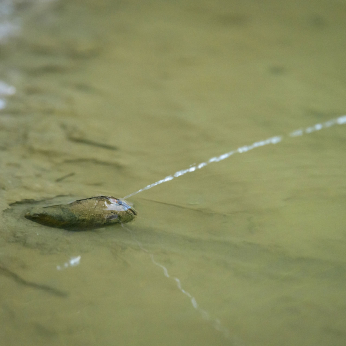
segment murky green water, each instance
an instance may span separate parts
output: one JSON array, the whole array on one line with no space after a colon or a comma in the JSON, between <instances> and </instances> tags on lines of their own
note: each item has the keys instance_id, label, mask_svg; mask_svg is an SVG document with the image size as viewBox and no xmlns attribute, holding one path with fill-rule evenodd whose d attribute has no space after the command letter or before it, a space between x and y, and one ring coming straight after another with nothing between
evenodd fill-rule
<instances>
[{"instance_id":1,"label":"murky green water","mask_svg":"<svg viewBox=\"0 0 346 346\"><path fill-rule=\"evenodd\" d=\"M13 96L5 95L0 117L1 210L0 257L0 333L2 345L315 345L344 345L346 341L346 212L346 126L341 124L297 136L288 135L293 131L321 124L346 114L345 21L346 5L344 1L321 0L294 2L262 1L95 1L7 2L13 11L1 18L18 27L17 33L0 46L0 79L17 90ZM282 141L236 154L136 194L131 199L139 215L133 223L85 232L69 232L36 224L22 217L23 209L32 200L54 199L58 196L87 197L101 195L124 197L177 172L238 148L282 134Z\"/></svg>"}]
</instances>

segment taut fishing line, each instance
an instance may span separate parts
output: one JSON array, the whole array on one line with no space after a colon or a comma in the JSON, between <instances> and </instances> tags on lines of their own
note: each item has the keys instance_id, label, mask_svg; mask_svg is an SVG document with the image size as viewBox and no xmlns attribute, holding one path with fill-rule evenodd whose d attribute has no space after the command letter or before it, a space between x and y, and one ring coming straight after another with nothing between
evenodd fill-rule
<instances>
[{"instance_id":1,"label":"taut fishing line","mask_svg":"<svg viewBox=\"0 0 346 346\"><path fill-rule=\"evenodd\" d=\"M265 146L271 144L277 144L281 142L288 137L298 137L306 134L310 134L320 130L328 128L335 125L342 125L346 124L346 115L344 115L325 122L316 124L312 126L302 129L298 129L291 132L288 135L284 136L283 135L271 137L267 139L252 143L252 144L243 146L218 156L213 157L208 160L197 165L193 165L189 168L178 171L173 174L166 177L143 188L124 197L124 199L131 197L139 193L161 184L172 180L188 173L190 173L203 168L212 163L219 162L228 158L235 154L239 154L247 152L251 150Z\"/></svg>"}]
</instances>

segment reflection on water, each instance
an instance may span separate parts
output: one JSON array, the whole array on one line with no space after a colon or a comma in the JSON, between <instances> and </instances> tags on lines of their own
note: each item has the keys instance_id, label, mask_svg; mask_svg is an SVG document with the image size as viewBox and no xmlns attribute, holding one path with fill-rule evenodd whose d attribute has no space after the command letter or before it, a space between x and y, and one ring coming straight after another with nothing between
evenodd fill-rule
<instances>
[{"instance_id":1,"label":"reflection on water","mask_svg":"<svg viewBox=\"0 0 346 346\"><path fill-rule=\"evenodd\" d=\"M141 3L134 1L32 1L2 1L0 9L0 158L1 170L0 297L1 339L4 345L62 345L66 344L145 345L344 345L345 341L345 202L345 126L345 118L344 5L339 1L304 1L297 4L263 1L260 8L254 3L230 1L203 2L199 1ZM23 217L25 203L69 196L89 197L99 195L130 196L139 216L134 223L87 232L69 232L36 224Z\"/></svg>"},{"instance_id":2,"label":"reflection on water","mask_svg":"<svg viewBox=\"0 0 346 346\"><path fill-rule=\"evenodd\" d=\"M60 266L61 265L57 265L56 269L57 268L59 270L65 269L71 266L76 266L80 264L81 256L77 256L75 257L71 257L69 261L64 263L64 264Z\"/></svg>"},{"instance_id":3,"label":"reflection on water","mask_svg":"<svg viewBox=\"0 0 346 346\"><path fill-rule=\"evenodd\" d=\"M183 288L180 280L177 276L173 278L177 285L178 289L186 296L189 298L194 309L198 311L204 319L211 322L216 330L222 332L226 339L232 340L229 330L222 325L219 319L213 320L210 315L207 311L199 307L195 297L188 292ZM123 225L121 226L125 228L130 232L132 238L142 250L150 255L151 260L153 264L161 268L165 277L171 278L168 271L166 267L156 261L153 254L143 247L141 243L134 237L130 229L129 229Z\"/></svg>"}]
</instances>

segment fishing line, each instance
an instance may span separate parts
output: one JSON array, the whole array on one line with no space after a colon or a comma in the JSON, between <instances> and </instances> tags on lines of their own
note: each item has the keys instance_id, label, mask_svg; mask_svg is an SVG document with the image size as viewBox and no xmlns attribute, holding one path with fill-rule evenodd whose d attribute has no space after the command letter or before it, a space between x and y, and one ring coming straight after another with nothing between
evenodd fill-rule
<instances>
[{"instance_id":1,"label":"fishing line","mask_svg":"<svg viewBox=\"0 0 346 346\"><path fill-rule=\"evenodd\" d=\"M255 142L249 145L242 146L234 150L230 151L218 156L212 157L208 160L197 165L191 165L189 168L178 171L173 174L166 177L124 197L124 199L131 197L139 193L161 184L172 180L188 173L190 173L203 168L210 164L222 161L230 157L235 154L240 154L245 153L257 148L272 144L278 144L288 137L297 137L312 133L329 128L335 125L346 125L346 114L337 118L332 119L322 123L318 123L308 127L297 129L284 136L283 135L271 137L260 141ZM201 315L204 319L212 323L213 327L217 330L222 333L225 338L231 340L236 343L236 338L230 336L230 331L222 325L220 319L213 319L207 311L199 307L195 297L184 289L179 278L170 276L170 275L166 267L154 259L154 255L145 248L143 246L134 236L131 230L122 223L122 227L126 229L130 234L132 238L142 250L148 254L154 264L162 269L165 277L173 279L176 283L179 290L190 299L192 305Z\"/></svg>"},{"instance_id":2,"label":"fishing line","mask_svg":"<svg viewBox=\"0 0 346 346\"><path fill-rule=\"evenodd\" d=\"M245 153L251 150L272 144L276 144L280 143L284 139L288 137L298 137L306 134L310 134L330 127L336 125L342 125L346 124L346 114L337 118L332 119L322 123L318 123L314 125L304 128L297 129L291 132L285 136L284 135L271 137L267 139L255 142L249 145L246 145L218 156L213 157L206 161L202 162L197 165L191 165L189 168L178 171L173 174L166 177L143 188L124 197L124 199L131 197L139 193L161 184L172 180L188 173L190 173L203 168L212 163L219 162L224 160L230 157L235 154L240 154Z\"/></svg>"},{"instance_id":3,"label":"fishing line","mask_svg":"<svg viewBox=\"0 0 346 346\"><path fill-rule=\"evenodd\" d=\"M217 331L222 333L225 338L234 342L236 341L236 338L230 336L230 332L227 328L222 325L220 320L212 318L210 314L205 310L201 308L197 302L196 298L190 293L183 288L180 280L178 277L174 277L169 274L168 270L165 266L158 262L154 258L154 254L145 248L136 238L133 233L131 229L127 227L126 228L122 222L121 225L122 227L129 232L131 237L141 250L149 255L153 264L161 268L163 271L164 276L175 281L179 290L186 296L188 297L194 309L206 320L212 324L212 325Z\"/></svg>"}]
</instances>

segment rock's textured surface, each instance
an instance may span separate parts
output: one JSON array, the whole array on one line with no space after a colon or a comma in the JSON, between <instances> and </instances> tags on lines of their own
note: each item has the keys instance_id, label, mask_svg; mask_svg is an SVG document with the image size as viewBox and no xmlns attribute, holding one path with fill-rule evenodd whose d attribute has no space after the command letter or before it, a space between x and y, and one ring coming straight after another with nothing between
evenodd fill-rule
<instances>
[{"instance_id":1,"label":"rock's textured surface","mask_svg":"<svg viewBox=\"0 0 346 346\"><path fill-rule=\"evenodd\" d=\"M47 226L79 231L84 230L98 228L117 223L129 222L134 219L137 213L126 201L117 198L104 196L98 196L79 200L69 203L43 207L36 207L25 214L26 218L36 222Z\"/></svg>"}]
</instances>

